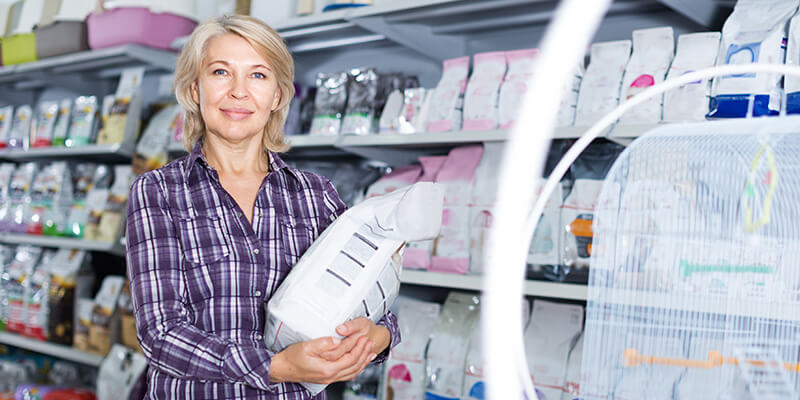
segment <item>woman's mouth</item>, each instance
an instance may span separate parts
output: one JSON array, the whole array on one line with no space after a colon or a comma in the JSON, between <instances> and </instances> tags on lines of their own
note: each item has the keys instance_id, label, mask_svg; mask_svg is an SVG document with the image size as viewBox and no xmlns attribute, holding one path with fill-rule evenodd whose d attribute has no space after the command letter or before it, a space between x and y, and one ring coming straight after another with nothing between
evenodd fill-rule
<instances>
[{"instance_id":1,"label":"woman's mouth","mask_svg":"<svg viewBox=\"0 0 800 400\"><path fill-rule=\"evenodd\" d=\"M233 120L242 120L248 117L254 113L249 110L242 108L226 108L221 110L227 117Z\"/></svg>"}]
</instances>

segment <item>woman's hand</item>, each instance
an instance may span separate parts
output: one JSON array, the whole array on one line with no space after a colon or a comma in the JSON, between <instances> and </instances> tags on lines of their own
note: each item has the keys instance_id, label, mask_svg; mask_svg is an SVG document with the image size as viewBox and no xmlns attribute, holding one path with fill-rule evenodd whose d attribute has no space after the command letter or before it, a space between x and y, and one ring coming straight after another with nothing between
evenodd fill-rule
<instances>
[{"instance_id":1,"label":"woman's hand","mask_svg":"<svg viewBox=\"0 0 800 400\"><path fill-rule=\"evenodd\" d=\"M305 382L321 384L329 384L335 382L354 379L377 355L370 350L375 346L365 335L359 335L353 340L342 340L330 337L321 338L293 344L276 354L272 359L270 369L270 382ZM338 357L331 357L338 354Z\"/></svg>"},{"instance_id":2,"label":"woman's hand","mask_svg":"<svg viewBox=\"0 0 800 400\"><path fill-rule=\"evenodd\" d=\"M391 336L387 328L375 324L370 320L364 317L360 317L341 324L336 330L338 334L344 337L343 342L350 340L355 340L361 336L365 336L373 343L372 352L379 355L383 351L390 345Z\"/></svg>"}]
</instances>

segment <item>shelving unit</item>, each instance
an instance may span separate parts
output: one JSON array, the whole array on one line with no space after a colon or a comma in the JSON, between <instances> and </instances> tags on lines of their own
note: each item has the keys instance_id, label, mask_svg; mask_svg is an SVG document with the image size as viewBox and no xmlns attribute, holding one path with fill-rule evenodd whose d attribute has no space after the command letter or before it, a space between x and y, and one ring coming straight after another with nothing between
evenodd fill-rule
<instances>
[{"instance_id":1,"label":"shelving unit","mask_svg":"<svg viewBox=\"0 0 800 400\"><path fill-rule=\"evenodd\" d=\"M14 149L4 149L0 150L0 159L4 159L12 161L25 161L55 159L89 159L108 162L113 161L130 161L134 153L134 149L132 145L119 144L111 144L91 145L76 147L51 147L31 148L26 150Z\"/></svg>"},{"instance_id":2,"label":"shelving unit","mask_svg":"<svg viewBox=\"0 0 800 400\"><path fill-rule=\"evenodd\" d=\"M483 285L481 276L473 275L462 275L403 269L401 276L401 281L406 284L449 288L476 291L482 290ZM524 294L530 296L546 297L558 299L581 300L585 301L587 297L587 285L562 283L542 281L525 281Z\"/></svg>"},{"instance_id":3,"label":"shelving unit","mask_svg":"<svg viewBox=\"0 0 800 400\"><path fill-rule=\"evenodd\" d=\"M114 242L109 242L91 241L80 239L56 237L15 233L0 233L0 243L20 245L28 245L57 248L70 248L111 253L120 256L124 256L125 250L120 241Z\"/></svg>"},{"instance_id":4,"label":"shelving unit","mask_svg":"<svg viewBox=\"0 0 800 400\"><path fill-rule=\"evenodd\" d=\"M24 336L6 332L0 332L0 343L24 349L78 363L84 364L95 367L99 367L105 357L75 349L71 347L63 345L31 339Z\"/></svg>"}]
</instances>

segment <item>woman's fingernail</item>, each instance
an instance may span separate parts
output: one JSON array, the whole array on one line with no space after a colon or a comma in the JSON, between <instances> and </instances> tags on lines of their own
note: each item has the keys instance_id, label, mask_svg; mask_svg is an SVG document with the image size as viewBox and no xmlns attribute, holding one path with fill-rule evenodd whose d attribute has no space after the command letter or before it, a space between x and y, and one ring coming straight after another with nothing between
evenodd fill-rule
<instances>
[{"instance_id":1,"label":"woman's fingernail","mask_svg":"<svg viewBox=\"0 0 800 400\"><path fill-rule=\"evenodd\" d=\"M377 355L376 354L372 354L369 356L369 360L372 361L376 358Z\"/></svg>"}]
</instances>

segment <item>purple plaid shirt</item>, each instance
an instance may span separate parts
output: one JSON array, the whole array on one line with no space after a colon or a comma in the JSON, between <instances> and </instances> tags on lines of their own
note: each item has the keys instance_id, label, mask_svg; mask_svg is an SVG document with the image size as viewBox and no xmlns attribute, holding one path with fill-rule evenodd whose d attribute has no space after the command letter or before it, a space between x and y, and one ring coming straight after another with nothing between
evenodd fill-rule
<instances>
[{"instance_id":1,"label":"purple plaid shirt","mask_svg":"<svg viewBox=\"0 0 800 400\"><path fill-rule=\"evenodd\" d=\"M127 227L127 264L139 342L149 362L147 399L311 399L310 393L296 383L270 383L269 371L272 354L263 343L266 303L296 262L321 232L346 209L328 178L289 167L274 153L270 153L270 171L262 183L256 198L252 226L229 194L222 188L216 172L208 166L198 144L192 152L160 169L144 174L133 184L128 206ZM400 342L399 332L395 316L389 313L378 323L387 327L391 335L391 348ZM374 360L382 363L389 349ZM314 399L326 399L323 391Z\"/></svg>"}]
</instances>

